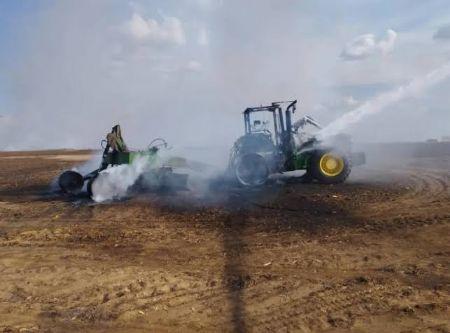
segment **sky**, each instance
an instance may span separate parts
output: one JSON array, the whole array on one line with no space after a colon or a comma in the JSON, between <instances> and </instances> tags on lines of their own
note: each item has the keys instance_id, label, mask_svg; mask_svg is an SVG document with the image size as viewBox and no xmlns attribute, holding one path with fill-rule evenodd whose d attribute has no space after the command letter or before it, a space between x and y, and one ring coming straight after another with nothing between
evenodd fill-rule
<instances>
[{"instance_id":1,"label":"sky","mask_svg":"<svg viewBox=\"0 0 450 333\"><path fill-rule=\"evenodd\" d=\"M243 131L241 112L248 106L267 104L276 100L296 99L300 100L296 118L307 114L326 125L389 92L421 78L450 61L450 8L447 0L344 0L338 1L316 0L134 0L0 0L0 150L58 148L95 148L114 124L120 123L129 146L144 147L155 137L163 137L176 146L230 145ZM445 77L437 83L408 95L342 129L357 141L418 141L450 135L450 80Z\"/></svg>"}]
</instances>

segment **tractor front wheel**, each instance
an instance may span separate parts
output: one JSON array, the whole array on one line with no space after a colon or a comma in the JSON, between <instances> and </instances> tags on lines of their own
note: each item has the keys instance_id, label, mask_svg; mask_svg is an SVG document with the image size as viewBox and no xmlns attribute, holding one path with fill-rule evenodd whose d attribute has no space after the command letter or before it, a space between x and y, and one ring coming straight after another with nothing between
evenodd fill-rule
<instances>
[{"instance_id":1,"label":"tractor front wheel","mask_svg":"<svg viewBox=\"0 0 450 333\"><path fill-rule=\"evenodd\" d=\"M351 169L351 161L345 154L329 150L318 150L312 155L307 173L317 180L319 183L330 184L342 183L346 180L350 173Z\"/></svg>"}]
</instances>

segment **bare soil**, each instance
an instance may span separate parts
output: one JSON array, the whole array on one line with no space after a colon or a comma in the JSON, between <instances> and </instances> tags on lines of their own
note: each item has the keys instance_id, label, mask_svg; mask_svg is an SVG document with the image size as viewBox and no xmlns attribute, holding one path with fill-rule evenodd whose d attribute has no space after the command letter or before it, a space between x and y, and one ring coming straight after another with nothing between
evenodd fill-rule
<instances>
[{"instance_id":1,"label":"bare soil","mask_svg":"<svg viewBox=\"0 0 450 333\"><path fill-rule=\"evenodd\" d=\"M387 168L364 167L355 170L347 183L331 186L297 183L273 184L257 190L235 189L210 193L207 200L201 200L193 193L141 196L114 203L94 204L86 198L71 198L50 191L50 185L60 172L88 157L86 151L48 151L27 153L0 153L0 332L196 332L200 331L307 332L450 332L450 276L450 158L420 158Z\"/></svg>"}]
</instances>

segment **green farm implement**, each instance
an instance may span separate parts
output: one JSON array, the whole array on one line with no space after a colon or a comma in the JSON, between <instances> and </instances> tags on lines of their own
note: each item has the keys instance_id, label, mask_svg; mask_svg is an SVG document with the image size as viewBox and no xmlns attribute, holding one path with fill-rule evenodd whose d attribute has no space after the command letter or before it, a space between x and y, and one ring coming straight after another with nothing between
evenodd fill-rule
<instances>
[{"instance_id":1,"label":"green farm implement","mask_svg":"<svg viewBox=\"0 0 450 333\"><path fill-rule=\"evenodd\" d=\"M88 194L92 197L95 193L98 178L108 169L123 165L132 165L135 163L140 163L144 166L136 179L136 184L145 179L145 188L156 191L163 190L177 190L186 189L188 175L173 172L173 167L162 164L157 152L163 147L167 148L167 144L165 140L158 138L152 141L146 151L129 151L125 144L121 134L120 126L117 124L102 142L103 152L101 162L99 168L85 175L83 175L75 171L66 171L60 175L58 182L60 187L63 192L71 194L77 194L82 192L85 183Z\"/></svg>"}]
</instances>

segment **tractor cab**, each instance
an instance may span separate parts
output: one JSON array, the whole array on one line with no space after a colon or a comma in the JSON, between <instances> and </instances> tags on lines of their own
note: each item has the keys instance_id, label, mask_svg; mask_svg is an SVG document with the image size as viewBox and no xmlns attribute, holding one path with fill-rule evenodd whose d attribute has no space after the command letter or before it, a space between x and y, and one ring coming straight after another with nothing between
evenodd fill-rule
<instances>
[{"instance_id":1,"label":"tractor cab","mask_svg":"<svg viewBox=\"0 0 450 333\"><path fill-rule=\"evenodd\" d=\"M297 100L284 102L273 102L271 105L246 108L243 113L244 119L245 134L236 141L232 150L230 158L230 169L235 170L236 175L240 183L244 185L259 185L264 183L269 174L285 169L284 164L291 159L286 156L292 156L294 149L294 142L292 132L292 113L295 112ZM282 107L287 104L285 108Z\"/></svg>"},{"instance_id":2,"label":"tractor cab","mask_svg":"<svg viewBox=\"0 0 450 333\"><path fill-rule=\"evenodd\" d=\"M267 106L252 107L248 108L243 112L245 129L245 135L240 139L241 146L240 152L247 151L258 151L259 154L263 153L270 164L269 168L272 170L279 169L283 164L287 163L291 160L290 156L294 153L295 143L292 128L292 115L296 109L297 100L290 101L274 102Z\"/></svg>"},{"instance_id":3,"label":"tractor cab","mask_svg":"<svg viewBox=\"0 0 450 333\"><path fill-rule=\"evenodd\" d=\"M314 130L320 130L322 127L317 121L310 116L306 115L293 123L293 115L296 110L297 99L292 101L274 102L268 106L264 106L247 108L244 112L245 136L262 136L263 133L277 148L287 152L301 150L305 144L308 144L315 140ZM286 104L288 105L283 109Z\"/></svg>"},{"instance_id":4,"label":"tractor cab","mask_svg":"<svg viewBox=\"0 0 450 333\"><path fill-rule=\"evenodd\" d=\"M245 135L263 134L271 138L275 146L280 146L287 139L286 136L290 136L292 127L292 113L295 113L297 100L292 101L274 102L270 106L249 107L243 112L245 129ZM288 103L290 104L283 110L282 105Z\"/></svg>"}]
</instances>

